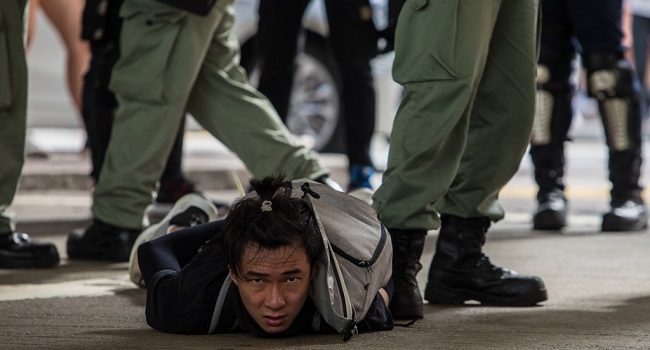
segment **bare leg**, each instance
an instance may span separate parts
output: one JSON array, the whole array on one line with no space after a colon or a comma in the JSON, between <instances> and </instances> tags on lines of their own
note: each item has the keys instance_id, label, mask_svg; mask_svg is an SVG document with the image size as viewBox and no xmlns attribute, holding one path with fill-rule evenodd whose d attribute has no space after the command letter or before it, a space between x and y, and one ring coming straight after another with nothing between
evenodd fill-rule
<instances>
[{"instance_id":1,"label":"bare leg","mask_svg":"<svg viewBox=\"0 0 650 350\"><path fill-rule=\"evenodd\" d=\"M29 3L27 29L26 50L29 50L33 41L34 35L35 37L37 27L36 26L37 21L36 20L37 13L39 8L40 0L30 0Z\"/></svg>"},{"instance_id":2,"label":"bare leg","mask_svg":"<svg viewBox=\"0 0 650 350\"><path fill-rule=\"evenodd\" d=\"M81 21L85 0L46 0L40 2L41 7L46 15L57 30L66 47L67 55L67 80L71 96L78 111L81 115L81 101L83 82L83 77L88 67L90 57L89 44L81 39Z\"/></svg>"}]
</instances>

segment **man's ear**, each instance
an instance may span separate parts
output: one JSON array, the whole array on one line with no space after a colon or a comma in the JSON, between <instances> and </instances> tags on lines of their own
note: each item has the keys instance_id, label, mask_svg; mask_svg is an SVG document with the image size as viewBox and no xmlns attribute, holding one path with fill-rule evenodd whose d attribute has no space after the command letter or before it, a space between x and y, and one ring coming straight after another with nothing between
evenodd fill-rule
<instances>
[{"instance_id":1,"label":"man's ear","mask_svg":"<svg viewBox=\"0 0 650 350\"><path fill-rule=\"evenodd\" d=\"M318 267L315 263L312 267L311 272L310 281L312 281L315 277L318 271Z\"/></svg>"},{"instance_id":2,"label":"man's ear","mask_svg":"<svg viewBox=\"0 0 650 350\"><path fill-rule=\"evenodd\" d=\"M228 265L229 275L231 279L235 285L238 285L238 281L230 265Z\"/></svg>"}]
</instances>

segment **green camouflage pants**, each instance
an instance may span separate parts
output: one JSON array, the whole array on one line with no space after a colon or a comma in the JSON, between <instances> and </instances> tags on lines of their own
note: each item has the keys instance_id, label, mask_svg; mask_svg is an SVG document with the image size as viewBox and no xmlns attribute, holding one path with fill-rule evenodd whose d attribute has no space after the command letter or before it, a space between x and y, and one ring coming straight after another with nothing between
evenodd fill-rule
<instances>
[{"instance_id":1,"label":"green camouflage pants","mask_svg":"<svg viewBox=\"0 0 650 350\"><path fill-rule=\"evenodd\" d=\"M124 19L121 36L121 57L114 68L110 87L116 94L119 105L100 179L95 192L92 210L94 217L114 225L129 228L139 228L144 224L146 208L152 203L152 196L178 129L182 114L187 111L206 129L240 157L252 173L258 177L283 172L289 178L314 178L327 173L318 164L316 155L298 145L283 124L268 100L247 84L245 73L239 64L239 45L232 30L233 18L232 0L219 0L207 16L194 15L152 0L126 0L121 9L121 15Z\"/></svg>"},{"instance_id":2,"label":"green camouflage pants","mask_svg":"<svg viewBox=\"0 0 650 350\"><path fill-rule=\"evenodd\" d=\"M27 81L27 71L24 47L24 14L27 0L1 0L0 5L0 153L2 157L0 164L0 233L6 233L14 230L15 222L13 216L6 209L12 203L18 184L24 160L24 152L26 128Z\"/></svg>"},{"instance_id":3,"label":"green camouflage pants","mask_svg":"<svg viewBox=\"0 0 650 350\"><path fill-rule=\"evenodd\" d=\"M394 123L387 169L381 186L374 196L374 206L384 224L389 228L404 229L435 229L439 227L439 213L469 218L486 216L495 221L503 218L504 212L498 200L498 192L516 172L529 142L534 116L538 29L538 0L407 0L398 20L393 74L396 81L404 85L405 93Z\"/></svg>"}]
</instances>

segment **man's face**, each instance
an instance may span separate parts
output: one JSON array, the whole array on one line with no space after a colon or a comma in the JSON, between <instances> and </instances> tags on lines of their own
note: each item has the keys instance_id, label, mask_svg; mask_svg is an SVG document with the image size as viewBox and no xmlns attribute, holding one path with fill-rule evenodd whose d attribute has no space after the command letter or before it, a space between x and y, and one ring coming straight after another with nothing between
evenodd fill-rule
<instances>
[{"instance_id":1,"label":"man's face","mask_svg":"<svg viewBox=\"0 0 650 350\"><path fill-rule=\"evenodd\" d=\"M279 333L287 330L300 312L308 296L310 282L313 275L308 258L304 250L293 246L287 246L272 250L264 249L259 249L255 246L250 246L245 249L242 258L242 277L237 279L231 270L231 278L238 287L241 298L247 311L261 328L269 333Z\"/></svg>"}]
</instances>

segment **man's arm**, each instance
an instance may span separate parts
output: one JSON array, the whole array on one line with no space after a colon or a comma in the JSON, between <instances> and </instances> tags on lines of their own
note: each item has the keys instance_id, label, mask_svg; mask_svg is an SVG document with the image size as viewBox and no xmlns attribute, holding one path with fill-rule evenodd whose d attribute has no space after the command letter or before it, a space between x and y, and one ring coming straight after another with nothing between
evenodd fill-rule
<instances>
[{"instance_id":1,"label":"man's arm","mask_svg":"<svg viewBox=\"0 0 650 350\"><path fill-rule=\"evenodd\" d=\"M147 286L146 318L149 325L153 328L164 332L192 334L207 334L217 297L228 272L226 260L220 245L215 243L204 246L199 253L192 258L184 252L174 251L192 245L184 239L188 239L193 235L193 231L208 228L212 234L215 223L191 227L143 244L139 249L139 259L141 267L149 263L155 262L153 267L143 269L143 276L150 276L145 279ZM192 260L188 262L182 262L186 259Z\"/></svg>"},{"instance_id":2,"label":"man's arm","mask_svg":"<svg viewBox=\"0 0 650 350\"><path fill-rule=\"evenodd\" d=\"M382 287L378 292L366 315L363 320L359 321L357 325L360 332L371 331L375 331L392 330L394 325L392 315L388 308L389 299L388 294Z\"/></svg>"}]
</instances>

